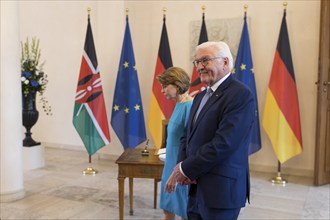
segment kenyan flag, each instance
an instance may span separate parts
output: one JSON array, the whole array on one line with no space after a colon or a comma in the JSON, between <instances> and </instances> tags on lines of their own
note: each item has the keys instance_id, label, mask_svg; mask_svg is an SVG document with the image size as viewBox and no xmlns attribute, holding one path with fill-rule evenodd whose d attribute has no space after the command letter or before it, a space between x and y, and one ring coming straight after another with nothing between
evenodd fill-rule
<instances>
[{"instance_id":1,"label":"kenyan flag","mask_svg":"<svg viewBox=\"0 0 330 220\"><path fill-rule=\"evenodd\" d=\"M110 136L106 111L101 81L93 38L89 16L88 19L88 23L83 55L81 63L80 73L76 93L73 120L74 126L80 136L89 155L93 155L97 150L110 143Z\"/></svg>"}]
</instances>

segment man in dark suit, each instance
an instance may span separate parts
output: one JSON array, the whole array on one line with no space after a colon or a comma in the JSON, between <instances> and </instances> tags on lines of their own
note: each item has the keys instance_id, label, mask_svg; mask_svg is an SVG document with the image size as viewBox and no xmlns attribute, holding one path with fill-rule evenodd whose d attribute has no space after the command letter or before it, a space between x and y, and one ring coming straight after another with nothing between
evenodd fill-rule
<instances>
[{"instance_id":1,"label":"man in dark suit","mask_svg":"<svg viewBox=\"0 0 330 220\"><path fill-rule=\"evenodd\" d=\"M190 184L188 207L188 219L199 220L224 220L237 219L241 208L245 206L246 201L249 197L250 184L248 160L248 147L251 140L251 130L255 116L254 98L250 90L244 85L232 77L233 59L228 45L223 42L206 42L196 47L194 64L199 74L201 81L207 85L208 89L197 95L194 99L185 133L181 140L181 148L177 164L168 182L165 190L171 192L175 190L175 184Z\"/></svg>"}]
</instances>

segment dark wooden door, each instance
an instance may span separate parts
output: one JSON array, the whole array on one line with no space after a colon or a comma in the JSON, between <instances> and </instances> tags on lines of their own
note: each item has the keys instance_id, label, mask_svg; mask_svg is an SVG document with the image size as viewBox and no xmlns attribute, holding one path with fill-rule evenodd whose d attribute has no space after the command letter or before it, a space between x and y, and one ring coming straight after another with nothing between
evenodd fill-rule
<instances>
[{"instance_id":1,"label":"dark wooden door","mask_svg":"<svg viewBox=\"0 0 330 220\"><path fill-rule=\"evenodd\" d=\"M319 75L317 84L318 88L317 102L316 139L315 163L314 174L314 185L321 185L330 183L330 63L329 65L330 57L330 36L329 32L330 26L330 0L321 0L321 19L320 32L319 65Z\"/></svg>"}]
</instances>

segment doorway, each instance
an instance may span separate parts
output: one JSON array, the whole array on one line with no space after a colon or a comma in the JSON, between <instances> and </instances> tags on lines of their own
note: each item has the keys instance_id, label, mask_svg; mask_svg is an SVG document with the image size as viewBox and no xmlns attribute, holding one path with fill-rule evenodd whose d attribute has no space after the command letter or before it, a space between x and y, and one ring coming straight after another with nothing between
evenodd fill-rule
<instances>
[{"instance_id":1,"label":"doorway","mask_svg":"<svg viewBox=\"0 0 330 220\"><path fill-rule=\"evenodd\" d=\"M330 36L329 32L330 22L330 1L326 0L321 0L321 12L320 35L319 58L319 67L318 80L316 83L318 87L317 100L316 136L315 164L314 171L314 185L322 185L330 183L330 66L329 62L330 58Z\"/></svg>"}]
</instances>

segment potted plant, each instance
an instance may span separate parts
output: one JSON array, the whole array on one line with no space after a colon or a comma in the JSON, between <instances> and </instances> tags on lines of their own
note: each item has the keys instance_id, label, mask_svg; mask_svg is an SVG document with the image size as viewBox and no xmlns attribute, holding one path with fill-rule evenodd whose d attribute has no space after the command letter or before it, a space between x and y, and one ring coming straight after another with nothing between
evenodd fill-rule
<instances>
[{"instance_id":1,"label":"potted plant","mask_svg":"<svg viewBox=\"0 0 330 220\"><path fill-rule=\"evenodd\" d=\"M21 74L22 96L22 104L23 124L26 129L25 137L23 141L23 146L31 147L32 146L39 145L40 143L33 140L31 136L32 135L31 130L32 126L37 122L39 116L39 112L36 108L36 95L38 92L41 97L40 99L44 111L47 115L51 115L51 108L48 104L47 100L44 96L44 92L46 88L48 82L47 75L42 70L44 63L39 64L41 53L39 46L39 39L33 37L30 45L28 37L25 43L21 42L22 53L21 58Z\"/></svg>"}]
</instances>

